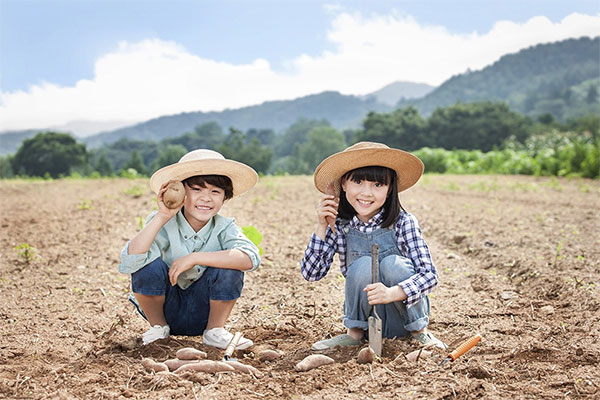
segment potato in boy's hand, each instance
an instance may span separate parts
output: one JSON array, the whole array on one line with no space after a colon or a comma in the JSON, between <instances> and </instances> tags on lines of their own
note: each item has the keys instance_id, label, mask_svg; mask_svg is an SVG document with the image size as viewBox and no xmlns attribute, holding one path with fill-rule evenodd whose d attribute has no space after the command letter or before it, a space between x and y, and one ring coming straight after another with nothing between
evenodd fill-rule
<instances>
[{"instance_id":1,"label":"potato in boy's hand","mask_svg":"<svg viewBox=\"0 0 600 400\"><path fill-rule=\"evenodd\" d=\"M163 195L163 201L167 208L172 209L179 208L184 201L185 195L185 189L183 183L180 181L170 181L167 186L165 191Z\"/></svg>"}]
</instances>

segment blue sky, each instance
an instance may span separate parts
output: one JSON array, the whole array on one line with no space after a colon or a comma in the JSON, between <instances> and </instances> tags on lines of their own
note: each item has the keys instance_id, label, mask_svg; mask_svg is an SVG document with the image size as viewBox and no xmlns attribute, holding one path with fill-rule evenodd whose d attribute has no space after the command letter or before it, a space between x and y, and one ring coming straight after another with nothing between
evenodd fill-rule
<instances>
[{"instance_id":1,"label":"blue sky","mask_svg":"<svg viewBox=\"0 0 600 400\"><path fill-rule=\"evenodd\" d=\"M348 94L368 93L396 80L418 81L436 85L455 74L489 65L503 55L539 43L600 34L600 6L598 1L518 0L397 1L385 0L358 1L272 0L268 1L232 0L209 1L21 0L0 0L0 130L46 127L76 120L112 121L136 121L178 112L235 108L268 100L292 98L325 90L336 90Z\"/></svg>"}]
</instances>

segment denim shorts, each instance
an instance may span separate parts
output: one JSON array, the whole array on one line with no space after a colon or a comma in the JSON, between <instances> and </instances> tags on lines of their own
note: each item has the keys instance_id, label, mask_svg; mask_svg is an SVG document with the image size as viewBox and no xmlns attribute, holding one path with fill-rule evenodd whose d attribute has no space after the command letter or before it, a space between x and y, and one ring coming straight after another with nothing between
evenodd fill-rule
<instances>
[{"instance_id":1,"label":"denim shorts","mask_svg":"<svg viewBox=\"0 0 600 400\"><path fill-rule=\"evenodd\" d=\"M235 300L240 297L244 282L244 271L208 267L200 279L194 282L191 286L184 290L177 285L171 286L168 275L169 266L159 257L131 275L132 291L139 294L160 296L165 294L164 312L166 320L170 327L171 334L193 336L201 335L205 330L208 320L210 309L210 300L219 300L228 301ZM130 300L136 307L142 316L146 317L134 297L130 295Z\"/></svg>"}]
</instances>

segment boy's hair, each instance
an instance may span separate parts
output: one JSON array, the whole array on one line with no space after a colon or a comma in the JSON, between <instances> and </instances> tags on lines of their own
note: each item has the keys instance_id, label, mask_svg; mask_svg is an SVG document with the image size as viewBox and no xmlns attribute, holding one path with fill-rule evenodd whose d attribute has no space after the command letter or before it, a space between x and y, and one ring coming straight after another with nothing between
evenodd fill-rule
<instances>
[{"instance_id":1,"label":"boy's hair","mask_svg":"<svg viewBox=\"0 0 600 400\"><path fill-rule=\"evenodd\" d=\"M392 226L396 221L401 211L405 211L400 203L398 195L397 177L395 171L386 167L376 166L368 166L352 170L343 175L342 179L357 181L360 180L366 180L386 185L389 185L388 192L383 208L384 208L383 219L381 226L385 228ZM348 202L343 188L340 188L340 200L338 210L338 218L349 220L356 215L356 211Z\"/></svg>"},{"instance_id":2,"label":"boy's hair","mask_svg":"<svg viewBox=\"0 0 600 400\"><path fill-rule=\"evenodd\" d=\"M229 177L222 175L196 175L183 180L183 183L188 186L193 185L197 185L203 188L206 188L206 183L217 187L224 190L224 199L227 200L233 197L233 185L231 180Z\"/></svg>"}]
</instances>

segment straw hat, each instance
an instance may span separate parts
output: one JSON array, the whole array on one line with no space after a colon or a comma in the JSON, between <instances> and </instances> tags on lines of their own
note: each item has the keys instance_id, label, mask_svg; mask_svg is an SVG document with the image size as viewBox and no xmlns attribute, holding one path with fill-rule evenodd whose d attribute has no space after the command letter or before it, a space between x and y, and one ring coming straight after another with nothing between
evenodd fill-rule
<instances>
[{"instance_id":1,"label":"straw hat","mask_svg":"<svg viewBox=\"0 0 600 400\"><path fill-rule=\"evenodd\" d=\"M405 190L414 185L422 175L424 168L422 161L417 157L407 152L400 150L391 148L384 144L372 142L358 142L341 152L333 154L321 162L314 172L314 182L317 189L323 193L327 193L327 187L332 183L334 187L335 193L340 193L340 182L343 175L350 171L361 167L372 166L382 166L395 170L398 180L398 192Z\"/></svg>"},{"instance_id":2,"label":"straw hat","mask_svg":"<svg viewBox=\"0 0 600 400\"><path fill-rule=\"evenodd\" d=\"M231 179L233 186L233 195L237 196L249 190L257 183L258 177L256 171L247 165L233 160L225 159L223 155L215 151L206 149L197 149L186 154L176 163L162 168L156 171L150 179L150 187L157 194L162 185L167 182L172 180L181 181L193 176L200 175L224 175Z\"/></svg>"}]
</instances>

